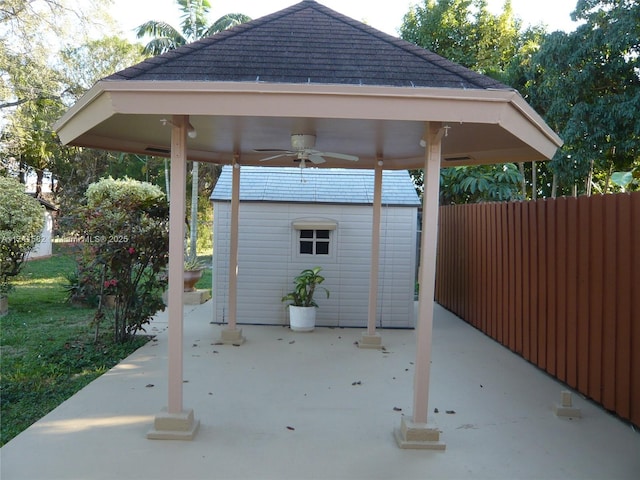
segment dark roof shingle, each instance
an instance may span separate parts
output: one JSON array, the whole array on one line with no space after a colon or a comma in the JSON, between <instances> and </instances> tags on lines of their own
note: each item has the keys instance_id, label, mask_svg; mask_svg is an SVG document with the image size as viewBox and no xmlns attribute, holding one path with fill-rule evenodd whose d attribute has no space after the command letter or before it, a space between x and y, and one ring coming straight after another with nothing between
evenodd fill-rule
<instances>
[{"instance_id":1,"label":"dark roof shingle","mask_svg":"<svg viewBox=\"0 0 640 480\"><path fill-rule=\"evenodd\" d=\"M150 59L112 75L107 80L208 81L334 84L357 85L456 88L467 89L510 88L489 77L479 74L420 47L377 30L332 10L312 0L304 0L298 4Z\"/></svg>"}]
</instances>

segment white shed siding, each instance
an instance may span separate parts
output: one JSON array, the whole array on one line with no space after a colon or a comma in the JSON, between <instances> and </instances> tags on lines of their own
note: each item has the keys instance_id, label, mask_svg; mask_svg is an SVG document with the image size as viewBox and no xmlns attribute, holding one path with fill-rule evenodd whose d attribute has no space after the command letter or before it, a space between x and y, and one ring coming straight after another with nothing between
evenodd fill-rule
<instances>
[{"instance_id":1,"label":"white shed siding","mask_svg":"<svg viewBox=\"0 0 640 480\"><path fill-rule=\"evenodd\" d=\"M238 323L288 324L286 308L279 299L291 289L293 279L301 270L318 265L323 267L323 273L326 278L324 285L331 293L329 300L322 291L315 296L319 307L316 324L327 326L366 326L367 320L371 246L372 210L370 205L341 205L263 202L241 202L239 217ZM385 327L414 327L413 301L416 223L417 208L413 207L383 207L377 325ZM228 302L228 275L230 203L214 201L214 231L213 282L214 322L227 322ZM338 227L332 233L330 249L335 249L329 257L320 256L299 259L293 221L304 219L322 219L335 221Z\"/></svg>"},{"instance_id":2,"label":"white shed siding","mask_svg":"<svg viewBox=\"0 0 640 480\"><path fill-rule=\"evenodd\" d=\"M53 216L50 210L44 210L44 222L39 241L29 253L29 259L48 257L52 255L52 242L53 220Z\"/></svg>"}]
</instances>

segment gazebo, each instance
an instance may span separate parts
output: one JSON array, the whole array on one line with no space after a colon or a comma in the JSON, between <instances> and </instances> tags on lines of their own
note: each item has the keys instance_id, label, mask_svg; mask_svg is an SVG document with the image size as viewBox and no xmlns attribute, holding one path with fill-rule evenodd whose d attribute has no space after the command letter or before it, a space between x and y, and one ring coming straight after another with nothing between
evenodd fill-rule
<instances>
[{"instance_id":1,"label":"gazebo","mask_svg":"<svg viewBox=\"0 0 640 480\"><path fill-rule=\"evenodd\" d=\"M187 160L233 165L228 324L222 334L222 342L240 344L245 339L236 324L239 185L242 165L292 166L303 160L319 162L313 166L375 169L368 327L358 345L365 348L381 348L382 339L375 326L379 249L382 169L424 169L423 230L412 416L403 419L395 434L400 447L444 449L437 427L428 421L428 405L440 167L490 163L539 161L550 159L562 142L514 89L453 63L433 53L355 21L312 0L303 0L298 4L148 60L100 80L54 126L63 143L101 149L171 157L170 199L168 407L158 414L147 438L192 440L199 425L193 411L183 406L183 334L182 286L186 169ZM292 135L315 139L313 144L292 147ZM293 150L291 155L278 156L265 151ZM338 153L319 159L313 151ZM267 164L260 160L275 155Z\"/></svg>"}]
</instances>

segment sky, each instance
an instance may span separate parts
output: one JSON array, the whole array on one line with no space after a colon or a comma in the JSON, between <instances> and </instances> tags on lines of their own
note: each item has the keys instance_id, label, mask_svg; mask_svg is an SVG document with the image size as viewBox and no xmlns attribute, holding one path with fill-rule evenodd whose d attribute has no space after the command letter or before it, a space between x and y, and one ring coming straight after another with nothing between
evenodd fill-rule
<instances>
[{"instance_id":1,"label":"sky","mask_svg":"<svg viewBox=\"0 0 640 480\"><path fill-rule=\"evenodd\" d=\"M408 12L411 6L422 1L410 0L317 0L323 5L392 35L397 36L404 14ZM113 0L113 5L109 10L123 34L133 41L135 38L132 32L134 28L148 20L163 20L174 26L179 27L179 10L175 0ZM547 26L549 31L559 30L572 31L577 25L570 20L570 15L578 0L511 0L515 15L521 19L525 26L543 23ZM243 13L254 19L277 11L297 3L297 0L210 0L212 7L210 16L212 21L227 13ZM489 9L494 13L500 13L504 4L504 0L488 0Z\"/></svg>"}]
</instances>

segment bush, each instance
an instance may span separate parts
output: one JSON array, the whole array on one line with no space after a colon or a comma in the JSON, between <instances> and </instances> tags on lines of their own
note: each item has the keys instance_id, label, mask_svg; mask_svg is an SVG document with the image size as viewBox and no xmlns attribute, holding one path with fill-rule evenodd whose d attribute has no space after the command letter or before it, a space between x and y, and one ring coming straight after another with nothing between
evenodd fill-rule
<instances>
[{"instance_id":1,"label":"bush","mask_svg":"<svg viewBox=\"0 0 640 480\"><path fill-rule=\"evenodd\" d=\"M37 200L25 194L24 185L11 178L5 177L0 177L0 296L5 296L12 287L11 280L19 273L28 254L39 241L44 221L44 209Z\"/></svg>"},{"instance_id":2,"label":"bush","mask_svg":"<svg viewBox=\"0 0 640 480\"><path fill-rule=\"evenodd\" d=\"M97 337L101 321L107 312L104 306L105 295L112 295L115 300L112 311L114 318L114 339L118 342L127 341L150 320L157 311L165 309L161 294L168 284L165 271L168 260L168 207L165 196L159 188L148 183L127 179L117 180L106 178L89 186L86 193L87 204L79 209L74 218L74 225L83 242L83 249L79 258L76 277L69 277L70 283L67 287L72 299L90 304L97 301L97 311L94 319Z\"/></svg>"}]
</instances>

